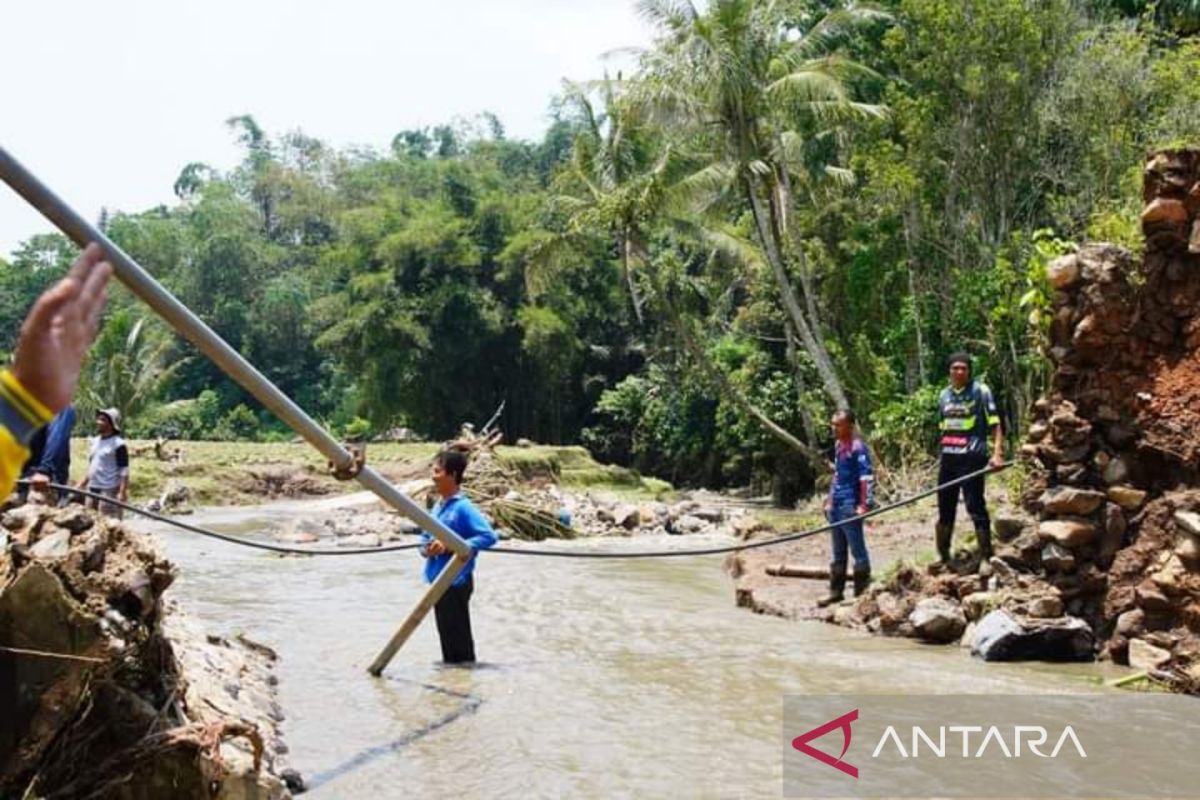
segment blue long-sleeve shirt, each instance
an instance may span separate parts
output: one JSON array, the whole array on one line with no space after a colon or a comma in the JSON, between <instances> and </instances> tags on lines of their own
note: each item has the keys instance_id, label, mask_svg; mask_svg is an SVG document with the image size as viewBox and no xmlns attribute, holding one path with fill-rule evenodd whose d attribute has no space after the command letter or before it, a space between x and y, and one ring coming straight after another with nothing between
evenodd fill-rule
<instances>
[{"instance_id":1,"label":"blue long-sleeve shirt","mask_svg":"<svg viewBox=\"0 0 1200 800\"><path fill-rule=\"evenodd\" d=\"M865 444L861 439L855 438L848 442L836 442L834 472L830 492L831 504L835 506L845 504L870 506L873 502L873 473L870 456Z\"/></svg>"},{"instance_id":2,"label":"blue long-sleeve shirt","mask_svg":"<svg viewBox=\"0 0 1200 800\"><path fill-rule=\"evenodd\" d=\"M498 538L493 528L477 507L459 493L446 499L439 500L432 512L433 516L462 538L475 551L490 549L496 544ZM427 582L432 583L453 556L451 551L425 559L424 575ZM475 562L473 557L456 578L453 585L462 586L473 572ZM422 530L422 555L425 551L424 546L433 540L432 535Z\"/></svg>"},{"instance_id":3,"label":"blue long-sleeve shirt","mask_svg":"<svg viewBox=\"0 0 1200 800\"><path fill-rule=\"evenodd\" d=\"M35 436L35 440L31 444L31 457L25 466L23 474L41 473L49 476L54 483L67 484L69 480L70 458L70 437L76 421L76 413L73 405L69 405L54 417L42 432Z\"/></svg>"}]
</instances>

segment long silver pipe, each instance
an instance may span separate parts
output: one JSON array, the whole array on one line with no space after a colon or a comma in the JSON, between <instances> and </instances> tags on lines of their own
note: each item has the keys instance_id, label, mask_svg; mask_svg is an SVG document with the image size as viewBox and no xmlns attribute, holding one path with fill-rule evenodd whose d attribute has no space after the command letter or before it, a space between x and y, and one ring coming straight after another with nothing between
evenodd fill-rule
<instances>
[{"instance_id":1,"label":"long silver pipe","mask_svg":"<svg viewBox=\"0 0 1200 800\"><path fill-rule=\"evenodd\" d=\"M354 464L354 456L243 357L168 291L102 232L83 218L40 181L0 145L0 177L81 248L94 241L102 247L118 278L177 331L208 357L221 369L333 463L349 469ZM472 550L461 538L367 465L356 475L359 483L438 538L454 553L468 559Z\"/></svg>"}]
</instances>

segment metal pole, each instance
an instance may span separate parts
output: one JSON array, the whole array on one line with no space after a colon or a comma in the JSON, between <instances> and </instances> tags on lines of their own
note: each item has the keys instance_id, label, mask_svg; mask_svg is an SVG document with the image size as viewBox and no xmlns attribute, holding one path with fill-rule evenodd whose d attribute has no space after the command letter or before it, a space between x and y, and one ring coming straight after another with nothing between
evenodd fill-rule
<instances>
[{"instance_id":1,"label":"metal pole","mask_svg":"<svg viewBox=\"0 0 1200 800\"><path fill-rule=\"evenodd\" d=\"M82 248L93 241L102 247L117 276L128 288L219 367L334 464L351 468L355 458L299 407L105 235L71 208L0 146L0 178ZM457 556L451 563L471 558L471 548L461 538L367 465L356 474L359 483L433 535ZM436 587L441 587L428 605L435 604L450 583L441 584L444 571L422 601L429 600ZM405 623L416 625L428 610L419 606Z\"/></svg>"},{"instance_id":2,"label":"metal pole","mask_svg":"<svg viewBox=\"0 0 1200 800\"><path fill-rule=\"evenodd\" d=\"M372 675L378 677L398 651L405 643L423 619L448 589L468 562L456 556L448 561L436 579L430 586L398 630L368 668L368 672Z\"/></svg>"}]
</instances>

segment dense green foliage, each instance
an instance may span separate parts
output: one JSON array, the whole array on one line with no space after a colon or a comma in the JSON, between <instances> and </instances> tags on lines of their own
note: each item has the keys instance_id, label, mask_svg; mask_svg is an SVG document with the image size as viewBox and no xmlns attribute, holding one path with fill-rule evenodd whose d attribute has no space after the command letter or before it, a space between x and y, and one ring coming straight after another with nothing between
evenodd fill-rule
<instances>
[{"instance_id":1,"label":"dense green foliage","mask_svg":"<svg viewBox=\"0 0 1200 800\"><path fill-rule=\"evenodd\" d=\"M852 406L885 463L919 460L932 448L932 404L947 352L966 347L1003 402L1010 432L1018 435L1025 407L1043 389L1044 264L1079 241L1101 237L1137 247L1140 158L1156 146L1200 141L1200 6L1190 1L890 0L868 10L833 0L712 0L701 13L684 0L644 0L638 6L656 36L636 73L565 86L542 142L512 141L491 113L466 123L397 133L388 152L336 150L299 132L271 138L247 115L228 121L246 156L229 174L191 163L178 176L176 205L102 219L106 232L304 407L345 435L364 436L403 424L431 437L448 437L464 420L482 424L504 400L502 426L510 437L585 444L606 458L681 482L756 482L788 500L807 488L819 470L827 415L838 404ZM200 438L279 438L289 435L237 387L118 290L85 379L82 405L121 404L131 432ZM36 236L0 265L0 349L11 348L24 307L67 265L73 252L61 237Z\"/></svg>"}]
</instances>

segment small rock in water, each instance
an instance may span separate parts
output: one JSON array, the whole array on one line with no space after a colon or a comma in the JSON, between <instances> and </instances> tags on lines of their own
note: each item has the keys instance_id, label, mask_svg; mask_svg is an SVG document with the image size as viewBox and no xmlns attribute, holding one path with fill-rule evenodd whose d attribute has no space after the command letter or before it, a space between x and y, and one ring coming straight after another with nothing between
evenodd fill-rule
<instances>
[{"instance_id":1,"label":"small rock in water","mask_svg":"<svg viewBox=\"0 0 1200 800\"><path fill-rule=\"evenodd\" d=\"M318 541L321 534L327 532L324 525L314 519L302 518L290 523L283 533L277 538L281 541L300 544Z\"/></svg>"},{"instance_id":2,"label":"small rock in water","mask_svg":"<svg viewBox=\"0 0 1200 800\"><path fill-rule=\"evenodd\" d=\"M191 496L191 491L189 487L181 482L176 480L170 480L167 483L162 494L159 499L159 504L162 509L166 510L185 505L189 500Z\"/></svg>"},{"instance_id":3,"label":"small rock in water","mask_svg":"<svg viewBox=\"0 0 1200 800\"><path fill-rule=\"evenodd\" d=\"M289 790L294 794L299 794L304 793L307 789L306 783L301 775L296 769L290 768L281 771L280 776Z\"/></svg>"}]
</instances>

